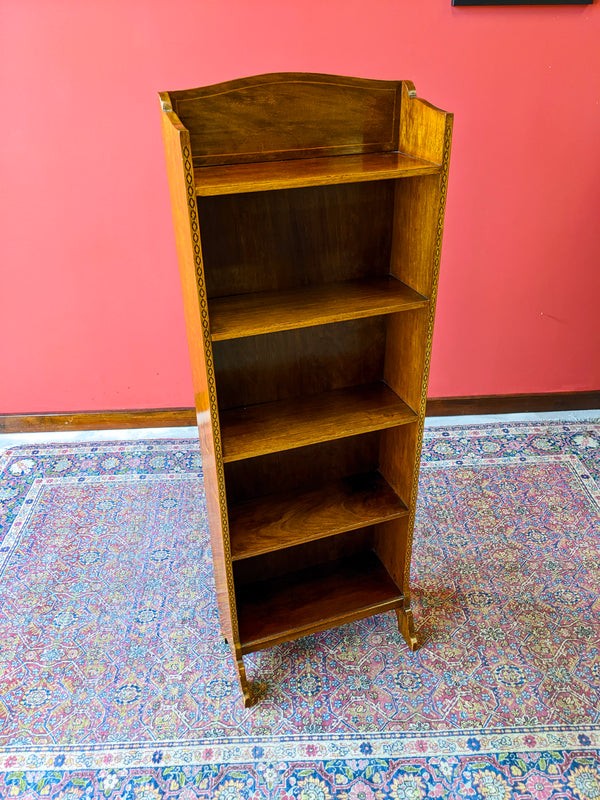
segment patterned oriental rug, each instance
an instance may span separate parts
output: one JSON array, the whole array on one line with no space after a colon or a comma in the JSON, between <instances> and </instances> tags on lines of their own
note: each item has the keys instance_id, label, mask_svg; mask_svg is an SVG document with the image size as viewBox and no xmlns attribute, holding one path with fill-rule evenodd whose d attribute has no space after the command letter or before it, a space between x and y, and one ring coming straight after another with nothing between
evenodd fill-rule
<instances>
[{"instance_id":1,"label":"patterned oriental rug","mask_svg":"<svg viewBox=\"0 0 600 800\"><path fill-rule=\"evenodd\" d=\"M388 613L248 656L247 670L262 698L256 707L243 708L229 652L220 635L214 598L199 454L195 441L175 440L30 446L7 449L0 461L0 797L125 800L216 798L220 800L371 800L431 798L535 799L600 798L600 424L594 422L431 428L425 436L413 570L415 621L426 644L414 654L407 649Z\"/></svg>"}]
</instances>

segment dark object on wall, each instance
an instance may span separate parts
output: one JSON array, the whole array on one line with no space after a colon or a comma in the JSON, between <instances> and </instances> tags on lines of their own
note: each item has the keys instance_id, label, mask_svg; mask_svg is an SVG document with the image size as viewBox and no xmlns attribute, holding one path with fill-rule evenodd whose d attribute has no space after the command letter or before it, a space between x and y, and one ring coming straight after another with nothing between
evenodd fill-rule
<instances>
[{"instance_id":1,"label":"dark object on wall","mask_svg":"<svg viewBox=\"0 0 600 800\"><path fill-rule=\"evenodd\" d=\"M452 0L452 6L491 6L518 5L577 5L592 4L594 0Z\"/></svg>"}]
</instances>

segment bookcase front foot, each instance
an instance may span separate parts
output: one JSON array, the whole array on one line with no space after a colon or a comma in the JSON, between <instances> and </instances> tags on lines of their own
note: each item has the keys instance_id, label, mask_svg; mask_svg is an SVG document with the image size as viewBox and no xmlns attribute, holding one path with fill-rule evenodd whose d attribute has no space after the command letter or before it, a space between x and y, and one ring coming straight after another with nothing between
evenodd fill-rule
<instances>
[{"instance_id":1,"label":"bookcase front foot","mask_svg":"<svg viewBox=\"0 0 600 800\"><path fill-rule=\"evenodd\" d=\"M396 609L399 630L411 651L415 651L421 646L421 642L419 640L415 631L413 615L410 607L403 606L403 607Z\"/></svg>"},{"instance_id":2,"label":"bookcase front foot","mask_svg":"<svg viewBox=\"0 0 600 800\"><path fill-rule=\"evenodd\" d=\"M242 657L236 658L236 663L240 687L244 702L244 706L247 708L253 706L257 701L257 697L254 696L247 680Z\"/></svg>"}]
</instances>

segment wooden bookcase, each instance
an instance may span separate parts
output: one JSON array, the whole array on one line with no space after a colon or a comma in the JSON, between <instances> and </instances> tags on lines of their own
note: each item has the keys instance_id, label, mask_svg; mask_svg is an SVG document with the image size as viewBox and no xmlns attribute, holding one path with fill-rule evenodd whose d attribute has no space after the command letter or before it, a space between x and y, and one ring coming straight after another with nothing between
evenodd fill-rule
<instances>
[{"instance_id":1,"label":"wooden bookcase","mask_svg":"<svg viewBox=\"0 0 600 800\"><path fill-rule=\"evenodd\" d=\"M235 659L246 706L254 701L244 670L242 655L369 615L395 610L402 635L411 649L418 647L410 605L410 563L453 117L418 98L412 84L303 73L283 73L257 76L196 89L161 93L162 125L192 367L220 622Z\"/></svg>"}]
</instances>

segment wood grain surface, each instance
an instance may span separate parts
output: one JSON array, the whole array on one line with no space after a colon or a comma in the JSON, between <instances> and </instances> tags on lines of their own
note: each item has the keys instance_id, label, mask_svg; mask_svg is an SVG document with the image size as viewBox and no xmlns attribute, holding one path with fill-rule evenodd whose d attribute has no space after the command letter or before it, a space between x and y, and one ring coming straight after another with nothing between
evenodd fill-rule
<instances>
[{"instance_id":1,"label":"wood grain surface","mask_svg":"<svg viewBox=\"0 0 600 800\"><path fill-rule=\"evenodd\" d=\"M374 472L378 469L381 431L375 431L364 434L325 442L225 464L228 504L232 506L257 498L285 492L305 493L352 475Z\"/></svg>"},{"instance_id":2,"label":"wood grain surface","mask_svg":"<svg viewBox=\"0 0 600 800\"><path fill-rule=\"evenodd\" d=\"M310 327L215 342L213 348L219 396L218 400L220 411L301 396L318 394L347 387L364 385L381 381L383 377L385 344L385 320L390 318L378 316L351 320L333 324Z\"/></svg>"},{"instance_id":3,"label":"wood grain surface","mask_svg":"<svg viewBox=\"0 0 600 800\"><path fill-rule=\"evenodd\" d=\"M413 422L418 418L415 412L411 409L383 383L378 383L314 395L230 410L221 413L221 426L224 463L311 444L321 441L336 439Z\"/></svg>"},{"instance_id":4,"label":"wood grain surface","mask_svg":"<svg viewBox=\"0 0 600 800\"><path fill-rule=\"evenodd\" d=\"M408 514L406 506L378 473L374 472L326 484L309 492L288 492L259 498L229 508L232 560L251 557L267 552L393 519Z\"/></svg>"},{"instance_id":5,"label":"wood grain surface","mask_svg":"<svg viewBox=\"0 0 600 800\"><path fill-rule=\"evenodd\" d=\"M208 298L214 298L268 291L304 288L314 285L383 277L390 273L394 199L394 181L369 182L197 198L202 230L202 247L205 264Z\"/></svg>"},{"instance_id":6,"label":"wood grain surface","mask_svg":"<svg viewBox=\"0 0 600 800\"><path fill-rule=\"evenodd\" d=\"M288 291L255 293L213 299L209 305L212 340L216 341L324 324L377 315L387 314L427 306L427 299L393 277L383 277L344 282L315 285Z\"/></svg>"},{"instance_id":7,"label":"wood grain surface","mask_svg":"<svg viewBox=\"0 0 600 800\"><path fill-rule=\"evenodd\" d=\"M317 567L288 574L281 578L247 585L239 592L239 612L241 647L244 654L313 632L399 607L403 596L374 553L368 550L350 558L324 564Z\"/></svg>"},{"instance_id":8,"label":"wood grain surface","mask_svg":"<svg viewBox=\"0 0 600 800\"><path fill-rule=\"evenodd\" d=\"M385 81L333 75L296 73L272 73L242 78L215 85L171 92L170 99L183 124L190 129L194 164L223 164L247 161L266 161L337 154L390 151L397 150L400 81Z\"/></svg>"},{"instance_id":9,"label":"wood grain surface","mask_svg":"<svg viewBox=\"0 0 600 800\"><path fill-rule=\"evenodd\" d=\"M205 196L274 190L303 187L395 179L440 173L440 165L399 153L372 153L361 155L351 155L259 163L238 164L229 166L200 167L195 170L196 193L200 196Z\"/></svg>"},{"instance_id":10,"label":"wood grain surface","mask_svg":"<svg viewBox=\"0 0 600 800\"><path fill-rule=\"evenodd\" d=\"M418 646L410 609L409 569L450 146L452 116L419 99L410 81L378 81L314 74L278 73L161 95L161 104L179 148L173 201L193 366L196 376L201 439L218 481L208 481L213 500L218 489L221 517L210 521L218 589L228 592L234 655L245 702L251 701L241 654L370 614L396 608L400 629L410 647ZM348 484L348 475L364 475Z\"/></svg>"}]
</instances>

